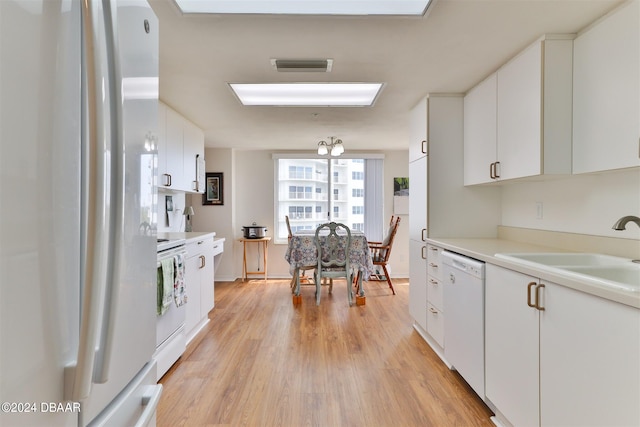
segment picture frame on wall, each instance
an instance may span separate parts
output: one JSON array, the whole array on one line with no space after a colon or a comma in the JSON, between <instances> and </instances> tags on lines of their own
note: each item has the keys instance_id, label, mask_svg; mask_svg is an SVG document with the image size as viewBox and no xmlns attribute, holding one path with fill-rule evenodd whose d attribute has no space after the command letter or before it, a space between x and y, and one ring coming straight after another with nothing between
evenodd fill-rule
<instances>
[{"instance_id":1,"label":"picture frame on wall","mask_svg":"<svg viewBox=\"0 0 640 427\"><path fill-rule=\"evenodd\" d=\"M224 205L223 190L223 173L215 172L207 172L205 182L206 184L205 191L203 195L203 205Z\"/></svg>"}]
</instances>

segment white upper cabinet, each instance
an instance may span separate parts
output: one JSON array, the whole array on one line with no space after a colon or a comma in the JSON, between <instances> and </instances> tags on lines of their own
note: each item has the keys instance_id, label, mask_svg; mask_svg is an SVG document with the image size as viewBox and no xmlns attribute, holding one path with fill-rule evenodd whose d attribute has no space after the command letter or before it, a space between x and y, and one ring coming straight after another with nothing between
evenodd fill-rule
<instances>
[{"instance_id":1,"label":"white upper cabinet","mask_svg":"<svg viewBox=\"0 0 640 427\"><path fill-rule=\"evenodd\" d=\"M198 183L198 177L197 158L204 158L204 136L203 131L174 110L163 103L159 103L159 124L160 128L158 146L158 187L173 190L204 193L204 183Z\"/></svg>"},{"instance_id":2,"label":"white upper cabinet","mask_svg":"<svg viewBox=\"0 0 640 427\"><path fill-rule=\"evenodd\" d=\"M490 182L493 165L496 160L496 135L497 85L497 77L494 73L467 93L464 98L464 185L470 185Z\"/></svg>"},{"instance_id":3,"label":"white upper cabinet","mask_svg":"<svg viewBox=\"0 0 640 427\"><path fill-rule=\"evenodd\" d=\"M199 182L198 170L197 163L198 159L204 159L204 132L194 124L184 119L183 128L184 174L189 191L204 193L204 182Z\"/></svg>"},{"instance_id":4,"label":"white upper cabinet","mask_svg":"<svg viewBox=\"0 0 640 427\"><path fill-rule=\"evenodd\" d=\"M573 173L584 173L640 166L640 0L633 0L625 4L577 36L574 42L574 56L573 169Z\"/></svg>"},{"instance_id":5,"label":"white upper cabinet","mask_svg":"<svg viewBox=\"0 0 640 427\"><path fill-rule=\"evenodd\" d=\"M427 137L428 131L427 102L421 101L410 111L410 137L411 139L409 145L409 162L412 162L427 155Z\"/></svg>"},{"instance_id":6,"label":"white upper cabinet","mask_svg":"<svg viewBox=\"0 0 640 427\"><path fill-rule=\"evenodd\" d=\"M181 119L180 115L166 105L159 103L159 109L161 118L160 123L164 125L161 134L164 138L159 141L158 154L158 166L159 187L182 190L184 185L183 181L184 167L183 169L182 130Z\"/></svg>"},{"instance_id":7,"label":"white upper cabinet","mask_svg":"<svg viewBox=\"0 0 640 427\"><path fill-rule=\"evenodd\" d=\"M546 36L527 48L467 94L465 101L465 185L551 174L571 174L572 62L572 40L568 37L551 38ZM492 93L495 87L495 97Z\"/></svg>"}]
</instances>

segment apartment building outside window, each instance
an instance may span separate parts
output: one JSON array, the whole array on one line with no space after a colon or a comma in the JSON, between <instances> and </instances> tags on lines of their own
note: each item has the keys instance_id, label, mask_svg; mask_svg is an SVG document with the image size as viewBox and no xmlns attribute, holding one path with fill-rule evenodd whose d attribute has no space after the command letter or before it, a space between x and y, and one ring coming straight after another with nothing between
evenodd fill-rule
<instances>
[{"instance_id":1,"label":"apartment building outside window","mask_svg":"<svg viewBox=\"0 0 640 427\"><path fill-rule=\"evenodd\" d=\"M292 231L315 229L318 225L331 221L344 223L354 230L366 232L369 239L368 225L372 230L380 229L380 236L384 227L382 216L382 176L383 156L371 156L371 158L347 158L343 156L336 158L306 157L281 155L274 155L276 173L275 186L275 212L276 220L274 236L274 243L286 243L288 233L284 219L285 215L289 215Z\"/></svg>"}]
</instances>

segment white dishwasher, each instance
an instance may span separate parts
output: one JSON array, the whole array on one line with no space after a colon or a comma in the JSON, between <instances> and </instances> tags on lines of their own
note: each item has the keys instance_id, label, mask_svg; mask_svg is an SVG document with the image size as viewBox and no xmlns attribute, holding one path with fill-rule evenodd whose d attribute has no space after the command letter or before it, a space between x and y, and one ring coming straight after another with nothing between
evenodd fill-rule
<instances>
[{"instance_id":1,"label":"white dishwasher","mask_svg":"<svg viewBox=\"0 0 640 427\"><path fill-rule=\"evenodd\" d=\"M480 397L485 400L484 355L484 263L449 251L443 251L441 257L443 266L444 310L446 317L444 328L445 346L444 350L446 360L453 366Z\"/></svg>"}]
</instances>

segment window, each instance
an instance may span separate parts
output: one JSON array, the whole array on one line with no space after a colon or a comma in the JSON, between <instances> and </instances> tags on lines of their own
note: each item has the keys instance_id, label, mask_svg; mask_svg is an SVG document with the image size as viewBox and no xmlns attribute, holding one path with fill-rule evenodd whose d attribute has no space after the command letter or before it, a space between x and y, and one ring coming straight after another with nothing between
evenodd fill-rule
<instances>
[{"instance_id":1,"label":"window","mask_svg":"<svg viewBox=\"0 0 640 427\"><path fill-rule=\"evenodd\" d=\"M291 165L293 166L289 166L289 179L311 179L312 173L312 168L310 167L306 167Z\"/></svg>"},{"instance_id":2,"label":"window","mask_svg":"<svg viewBox=\"0 0 640 427\"><path fill-rule=\"evenodd\" d=\"M353 230L365 232L372 241L382 240L382 236L386 223L382 217L383 201L382 169L383 160L381 155L372 155L368 158L350 159L343 156L336 158L302 158L296 155L274 154L276 174L274 178L275 210L276 223L274 243L286 243L288 233L286 227L284 216L289 215L292 231L307 230L314 230L317 226L330 220L351 224Z\"/></svg>"}]
</instances>

